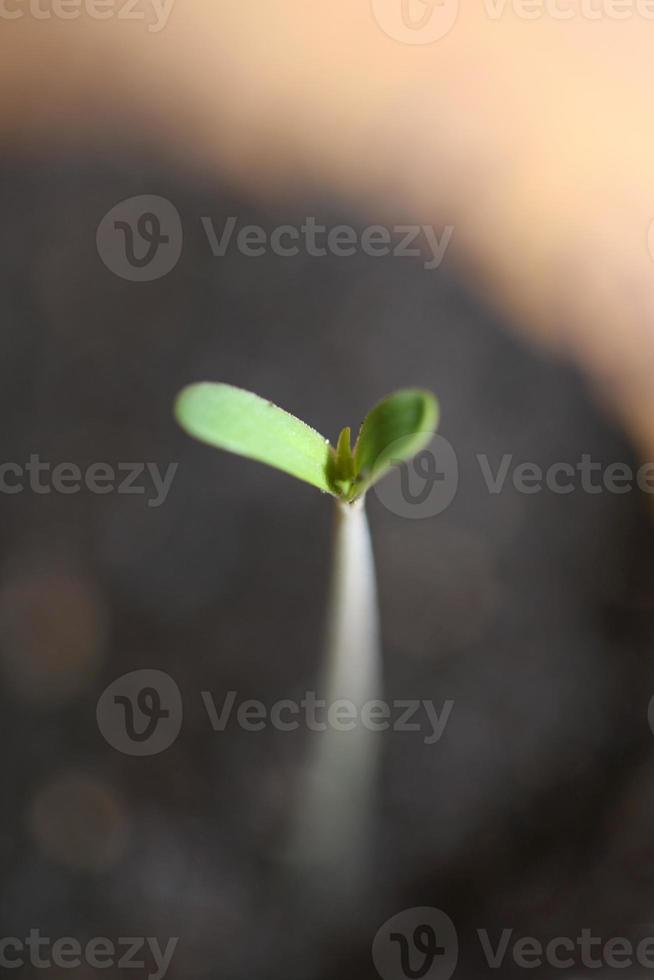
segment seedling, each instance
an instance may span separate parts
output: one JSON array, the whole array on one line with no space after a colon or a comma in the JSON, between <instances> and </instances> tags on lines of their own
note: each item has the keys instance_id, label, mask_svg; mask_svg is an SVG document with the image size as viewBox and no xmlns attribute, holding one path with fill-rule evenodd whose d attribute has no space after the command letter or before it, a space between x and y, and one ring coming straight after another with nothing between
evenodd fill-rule
<instances>
[{"instance_id":1,"label":"seedling","mask_svg":"<svg viewBox=\"0 0 654 980\"><path fill-rule=\"evenodd\" d=\"M343 428L334 449L328 440L297 418L255 394L227 384L207 382L189 385L177 397L175 411L179 423L189 434L210 445L259 461L286 472L334 496L342 503L352 503L363 497L368 489L385 475L392 465L408 460L423 448L435 430L438 417L437 401L431 393L416 389L401 390L380 401L365 418L353 451L351 447L350 427Z\"/></svg>"},{"instance_id":2,"label":"seedling","mask_svg":"<svg viewBox=\"0 0 654 980\"><path fill-rule=\"evenodd\" d=\"M357 711L381 694L380 650L375 569L364 505L366 492L389 472L392 466L408 461L430 441L438 422L438 405L432 393L417 389L400 390L379 402L366 417L352 449L350 427L342 428L335 446L308 425L261 397L226 383L201 383L189 385L176 397L175 414L181 426L192 436L212 446L268 464L318 488L335 499L336 507L333 572L327 631L326 704L345 698ZM377 742L370 730L358 724L355 731L335 731L330 726L321 738L311 771L314 777L306 792L294 848L304 862L349 866L364 853ZM351 885L357 873L352 867Z\"/></svg>"}]
</instances>

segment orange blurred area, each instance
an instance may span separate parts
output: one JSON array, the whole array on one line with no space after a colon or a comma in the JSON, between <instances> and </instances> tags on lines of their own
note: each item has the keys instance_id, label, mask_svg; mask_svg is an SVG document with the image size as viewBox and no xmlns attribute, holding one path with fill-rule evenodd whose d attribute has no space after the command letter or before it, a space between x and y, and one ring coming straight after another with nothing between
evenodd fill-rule
<instances>
[{"instance_id":1,"label":"orange blurred area","mask_svg":"<svg viewBox=\"0 0 654 980\"><path fill-rule=\"evenodd\" d=\"M31 17L29 5L16 3L17 17L3 23L0 65L3 124L15 135L98 140L114 145L143 128L168 156L270 195L303 184L332 188L365 212L374 207L455 223L458 261L476 289L496 302L520 326L550 340L593 374L600 396L617 405L645 451L654 448L653 407L649 378L654 362L651 322L654 269L647 238L654 215L654 147L649 120L654 68L651 58L652 15L646 2L487 0L478 4L416 0L336 0L327 7L291 0L263 5L231 1L176 0L168 4L142 1L127 18L117 1L101 18L80 2L67 19Z\"/></svg>"}]
</instances>

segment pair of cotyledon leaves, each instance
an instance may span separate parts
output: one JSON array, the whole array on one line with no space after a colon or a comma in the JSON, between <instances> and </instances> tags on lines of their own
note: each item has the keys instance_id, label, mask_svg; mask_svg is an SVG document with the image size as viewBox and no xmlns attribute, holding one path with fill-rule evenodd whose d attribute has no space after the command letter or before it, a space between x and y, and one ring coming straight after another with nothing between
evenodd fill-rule
<instances>
[{"instance_id":1,"label":"pair of cotyledon leaves","mask_svg":"<svg viewBox=\"0 0 654 980\"><path fill-rule=\"evenodd\" d=\"M342 429L336 447L308 425L270 402L250 392L227 384L205 382L190 385L181 391L175 403L175 414L181 426L192 436L210 445L268 464L341 499L350 502L360 497L394 465L409 460L430 441L438 423L438 403L430 392L418 389L404 389L391 394L376 405L365 418L352 451L349 428Z\"/></svg>"}]
</instances>

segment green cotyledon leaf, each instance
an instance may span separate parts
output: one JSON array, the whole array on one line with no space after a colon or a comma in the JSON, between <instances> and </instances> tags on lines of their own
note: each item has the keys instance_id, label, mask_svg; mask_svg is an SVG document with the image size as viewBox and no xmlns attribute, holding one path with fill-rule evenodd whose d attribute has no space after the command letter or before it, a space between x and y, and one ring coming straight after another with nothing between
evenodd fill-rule
<instances>
[{"instance_id":1,"label":"green cotyledon leaf","mask_svg":"<svg viewBox=\"0 0 654 980\"><path fill-rule=\"evenodd\" d=\"M205 382L190 385L180 392L175 403L175 417L188 434L208 444L270 465L331 494L337 495L328 474L332 453L331 447L326 439L305 423L258 395L228 384Z\"/></svg>"},{"instance_id":2,"label":"green cotyledon leaf","mask_svg":"<svg viewBox=\"0 0 654 980\"><path fill-rule=\"evenodd\" d=\"M408 461L429 443L436 431L439 415L438 402L431 392L420 389L404 389L391 394L376 405L364 420L354 449L355 483L350 493L350 499L354 499L383 477L393 465Z\"/></svg>"}]
</instances>

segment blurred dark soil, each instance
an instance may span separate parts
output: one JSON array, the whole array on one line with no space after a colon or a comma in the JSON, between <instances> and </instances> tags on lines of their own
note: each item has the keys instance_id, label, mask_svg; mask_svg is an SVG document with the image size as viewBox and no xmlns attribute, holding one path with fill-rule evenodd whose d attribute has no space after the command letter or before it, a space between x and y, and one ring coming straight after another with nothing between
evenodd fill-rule
<instances>
[{"instance_id":1,"label":"blurred dark soil","mask_svg":"<svg viewBox=\"0 0 654 980\"><path fill-rule=\"evenodd\" d=\"M0 826L0 934L25 937L33 927L48 936L180 936L169 980L373 977L370 943L383 921L408 906L431 905L446 910L460 930L460 977L485 976L473 930L509 928L545 939L591 927L606 936L634 935L653 910L654 740L646 719L652 680L652 543L646 501L640 494L488 494L474 456L480 453L548 464L582 457L638 465L627 439L594 402L576 371L523 344L466 291L447 265L433 272L409 258L211 255L199 217L209 214L218 226L229 216L269 227L314 215L329 223L362 221L312 194L268 208L140 162L57 159L5 161L0 171L0 396L2 400L0 461L110 462L180 463L170 495L158 509L138 495L0 494L0 656L5 788ZM329 909L312 910L286 886L278 858L287 837L308 747L308 733L211 731L200 692L261 699L299 698L318 684L331 522L330 500L280 474L193 443L174 426L170 405L179 387L197 379L225 380L258 391L334 438L343 424L356 426L372 402L400 385L426 385L441 398L443 434L457 450L459 490L449 509L430 520L405 520L369 501L382 597L387 698L453 699L453 713L441 742L427 746L419 732L384 736L371 891L343 921ZM175 679L185 701L183 730L172 748L148 759L123 756L105 742L96 725L96 701L109 682L138 667L164 670ZM157 193L174 202L183 219L184 250L177 268L155 283L133 283L114 276L98 257L95 237L100 218L122 198Z\"/></svg>"}]
</instances>

